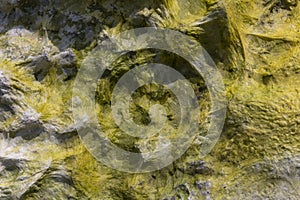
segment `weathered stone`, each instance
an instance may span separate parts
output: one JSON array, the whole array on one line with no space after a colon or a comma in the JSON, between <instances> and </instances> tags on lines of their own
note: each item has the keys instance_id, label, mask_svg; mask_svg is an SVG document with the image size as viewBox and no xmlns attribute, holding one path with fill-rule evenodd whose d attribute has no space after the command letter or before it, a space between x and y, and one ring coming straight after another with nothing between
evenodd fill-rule
<instances>
[{"instance_id":1,"label":"weathered stone","mask_svg":"<svg viewBox=\"0 0 300 200\"><path fill-rule=\"evenodd\" d=\"M76 75L77 71L76 60L76 55L71 51L73 50L69 49L67 51L61 52L53 57L55 63L56 63L57 74L60 78L61 76L63 80L67 80L74 77Z\"/></svg>"},{"instance_id":2,"label":"weathered stone","mask_svg":"<svg viewBox=\"0 0 300 200\"><path fill-rule=\"evenodd\" d=\"M90 1L60 0L3 0L0 9L0 199L114 199L172 199L300 199L300 181L299 161L300 141L300 93L299 89L300 55L300 7L297 0L234 1L200 0L129 1L96 0ZM135 66L155 62L171 66L185 75L191 81L201 106L199 135L185 154L171 165L158 171L142 174L132 174L122 173L107 167L93 158L80 141L77 134L77 128L83 125L73 123L72 108L72 88L79 66L90 51L105 39L112 38L121 31L146 26L176 30L195 38L207 50L223 76L228 104L226 123L220 139L210 154L203 158L199 158L201 143L209 125L208 115L210 106L210 97L205 84L201 77L197 76L190 65L177 55L153 50L144 50L125 54L114 63L114 67L106 71L98 85L96 93L96 112L107 138L122 149L137 152L145 152L167 145L167 141L155 136L142 140L124 134L114 122L110 107L112 90L119 78ZM129 109L136 124L146 125L150 122L149 107L155 103L163 103L167 105L168 132L171 137L179 119L176 115L179 111L175 98L164 88L154 84L137 89Z\"/></svg>"}]
</instances>

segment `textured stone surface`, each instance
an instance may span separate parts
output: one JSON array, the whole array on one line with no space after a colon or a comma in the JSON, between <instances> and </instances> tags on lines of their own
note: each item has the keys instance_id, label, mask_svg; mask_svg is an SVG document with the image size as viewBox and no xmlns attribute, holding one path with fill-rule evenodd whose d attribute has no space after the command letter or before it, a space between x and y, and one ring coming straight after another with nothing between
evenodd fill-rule
<instances>
[{"instance_id":1,"label":"textured stone surface","mask_svg":"<svg viewBox=\"0 0 300 200\"><path fill-rule=\"evenodd\" d=\"M205 199L300 199L300 88L300 6L298 0L271 0L257 1L239 0L235 1L199 0L130 1L96 0L79 1L71 0L2 0L0 10L0 199L113 199L163 199L167 200L188 199L192 200ZM131 174L115 171L96 161L82 144L75 129L81 125L73 123L71 106L73 82L82 61L93 48L104 40L124 30L146 26L168 28L182 32L198 40L211 56L224 78L228 103L226 123L220 139L212 152L203 159L199 158L199 140L195 141L185 154L171 165L158 171L142 174ZM208 92L201 77L197 77L184 60L175 55L153 50L145 50L124 55L116 61L114 70L110 71L99 83L96 97L98 105L99 121L105 128L107 135L114 143L127 150L138 152L153 147L151 141L140 141L120 133L112 118L109 107L112 87L121 76L135 65L156 61L173 67L186 75L193 84L203 110L200 118L203 122L203 126L199 128L199 137L206 132L206 116L210 106ZM135 123L147 124L149 119L148 112L150 103L167 101L169 110L170 127L176 126L176 117L171 108L176 108L176 101L167 99L168 92L156 85L141 88L133 95L134 100L130 107Z\"/></svg>"}]
</instances>

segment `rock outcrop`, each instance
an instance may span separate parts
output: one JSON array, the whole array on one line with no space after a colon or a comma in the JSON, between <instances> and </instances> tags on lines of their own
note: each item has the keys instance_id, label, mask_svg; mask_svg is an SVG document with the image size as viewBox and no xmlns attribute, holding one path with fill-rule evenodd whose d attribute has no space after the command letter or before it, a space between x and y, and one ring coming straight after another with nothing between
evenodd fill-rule
<instances>
[{"instance_id":1,"label":"rock outcrop","mask_svg":"<svg viewBox=\"0 0 300 200\"><path fill-rule=\"evenodd\" d=\"M89 0L85 1L67 0L3 0L0 9L0 199L106 199L118 200L125 199L162 199L166 200L187 199L193 200L204 199L300 199L300 194L300 6L297 0L232 1L228 0L163 0L137 1ZM169 28L185 34L197 40L207 51L212 58L221 74L226 88L227 108L227 116L222 134L212 151L204 158L198 157L201 146L200 138L206 133L209 122L206 118L211 107L209 93L203 79L195 74L190 65L181 57L170 53L151 49L128 53L115 61L113 70L107 70L99 82L95 97L97 105L96 109L100 123L104 128L107 138L123 149L138 153L151 149L160 142L157 138L143 141L121 133L113 118L110 108L112 90L118 79L135 66L151 62L163 63L180 71L192 82L202 110L200 118L199 136L182 157L169 166L157 171L141 174L131 174L114 170L97 161L82 143L77 133L78 124L74 123L72 111L72 91L75 79L82 62L93 49L107 39L113 39L114 35L126 30L141 27ZM166 104L170 131L179 122L175 115L178 113L177 102L169 91L157 84L138 88L134 94L130 109L133 119L137 124L146 125L150 123L149 108L152 101Z\"/></svg>"}]
</instances>

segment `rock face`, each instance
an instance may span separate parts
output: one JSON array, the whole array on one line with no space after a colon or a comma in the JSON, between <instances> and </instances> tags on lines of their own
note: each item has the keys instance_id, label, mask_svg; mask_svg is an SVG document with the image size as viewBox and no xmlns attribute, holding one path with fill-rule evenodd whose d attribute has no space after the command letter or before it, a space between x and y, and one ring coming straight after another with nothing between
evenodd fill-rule
<instances>
[{"instance_id":1,"label":"rock face","mask_svg":"<svg viewBox=\"0 0 300 200\"><path fill-rule=\"evenodd\" d=\"M232 1L200 0L129 1L95 0L82 1L70 0L5 0L1 2L0 15L0 199L114 199L162 199L166 200L189 199L300 199L300 43L300 6L297 0ZM220 138L211 152L204 158L199 157L200 139L206 132L209 123L206 119L210 106L210 96L203 79L195 74L190 65L181 57L167 52L150 49L127 53L116 60L113 69L106 71L98 84L95 97L97 116L109 140L125 150L137 153L153 149L157 145L165 145L157 136L144 141L122 133L115 123L110 108L112 90L119 78L135 66L151 62L162 63L178 70L191 82L199 101L202 112L200 118L199 136L182 157L169 166L157 171L141 174L131 174L114 170L97 161L81 142L77 133L78 124L74 123L72 112L72 91L75 78L83 61L95 46L123 31L140 27L150 27L167 28L181 32L197 40L209 53L222 75L226 87L227 115L224 128ZM178 123L178 103L169 91L155 83L138 89L132 95L133 99L130 105L133 121L141 126L151 123L150 106L156 103L166 104L167 111L168 127L171 133Z\"/></svg>"}]
</instances>

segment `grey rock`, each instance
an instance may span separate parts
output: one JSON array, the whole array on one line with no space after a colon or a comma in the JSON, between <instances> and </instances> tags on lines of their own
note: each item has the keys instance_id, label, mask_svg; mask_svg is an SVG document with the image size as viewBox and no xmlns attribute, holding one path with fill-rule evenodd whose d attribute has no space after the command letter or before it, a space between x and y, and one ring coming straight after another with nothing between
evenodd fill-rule
<instances>
[{"instance_id":1,"label":"grey rock","mask_svg":"<svg viewBox=\"0 0 300 200\"><path fill-rule=\"evenodd\" d=\"M9 85L9 81L5 76L1 70L0 71L0 121L6 120L14 111L13 107L14 101L9 95L9 93L11 90L10 86Z\"/></svg>"},{"instance_id":2,"label":"grey rock","mask_svg":"<svg viewBox=\"0 0 300 200\"><path fill-rule=\"evenodd\" d=\"M196 181L196 187L200 190L201 194L205 197L206 200L210 200L211 199L210 196L210 191L212 184L211 186L211 182L207 181L202 181L198 180L200 181Z\"/></svg>"},{"instance_id":3,"label":"grey rock","mask_svg":"<svg viewBox=\"0 0 300 200\"><path fill-rule=\"evenodd\" d=\"M10 171L21 170L22 168L23 163L24 165L24 160L21 159L11 158L0 157L0 162L1 166L3 166L5 170Z\"/></svg>"},{"instance_id":4,"label":"grey rock","mask_svg":"<svg viewBox=\"0 0 300 200\"><path fill-rule=\"evenodd\" d=\"M39 119L39 115L35 110L31 109L26 109L22 114L16 121L12 123L10 130L9 128L9 133L10 137L21 137L24 139L29 140L34 138L38 136L42 133L44 129L42 123Z\"/></svg>"},{"instance_id":5,"label":"grey rock","mask_svg":"<svg viewBox=\"0 0 300 200\"><path fill-rule=\"evenodd\" d=\"M60 78L64 80L67 80L76 76L78 69L77 71L76 61L77 63L76 56L71 49L66 49L68 50L59 53L53 56L54 61L56 64L56 66L58 78Z\"/></svg>"},{"instance_id":6,"label":"grey rock","mask_svg":"<svg viewBox=\"0 0 300 200\"><path fill-rule=\"evenodd\" d=\"M214 171L206 162L202 160L197 160L199 161L195 161L186 163L185 168L184 166L183 172L191 175L200 174L207 175L211 175Z\"/></svg>"},{"instance_id":7,"label":"grey rock","mask_svg":"<svg viewBox=\"0 0 300 200\"><path fill-rule=\"evenodd\" d=\"M53 65L53 64L47 54L43 54L41 55L36 56L32 57L30 57L24 62L29 63L25 66L28 68L32 70L35 77L37 81L42 81L48 73L50 69Z\"/></svg>"}]
</instances>

